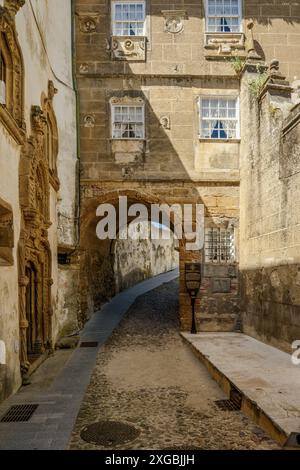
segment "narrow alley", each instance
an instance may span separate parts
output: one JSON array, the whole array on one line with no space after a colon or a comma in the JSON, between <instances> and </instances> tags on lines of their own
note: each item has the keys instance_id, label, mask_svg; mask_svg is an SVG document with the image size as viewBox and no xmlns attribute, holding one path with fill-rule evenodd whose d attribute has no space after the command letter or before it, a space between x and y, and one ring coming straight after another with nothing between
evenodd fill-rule
<instances>
[{"instance_id":1,"label":"narrow alley","mask_svg":"<svg viewBox=\"0 0 300 470\"><path fill-rule=\"evenodd\" d=\"M178 281L174 280L138 298L99 353L90 384L83 400L71 441L70 449L156 449L160 450L193 449L274 449L278 446L261 430L239 411L220 411L214 402L226 397L204 367L193 355L188 346L184 344L179 334L178 292ZM105 420L133 425L139 433L134 440L117 445L99 446L84 441L81 436L84 427L97 422Z\"/></svg>"}]
</instances>

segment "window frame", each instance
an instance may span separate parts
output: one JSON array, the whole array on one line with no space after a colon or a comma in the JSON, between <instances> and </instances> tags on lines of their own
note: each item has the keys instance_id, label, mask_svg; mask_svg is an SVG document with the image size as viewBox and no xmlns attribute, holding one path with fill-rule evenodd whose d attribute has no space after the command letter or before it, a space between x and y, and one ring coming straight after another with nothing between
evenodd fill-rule
<instances>
[{"instance_id":1,"label":"window frame","mask_svg":"<svg viewBox=\"0 0 300 470\"><path fill-rule=\"evenodd\" d=\"M225 16L213 16L209 15L209 0L205 0L205 30L206 34L238 34L243 32L243 9L242 0L238 0L239 16L238 14L239 24L239 30L237 31L209 31L208 28L208 20L211 16L211 18L216 18L223 17ZM227 16L230 17L232 16Z\"/></svg>"},{"instance_id":2,"label":"window frame","mask_svg":"<svg viewBox=\"0 0 300 470\"><path fill-rule=\"evenodd\" d=\"M145 37L146 35L146 22L147 18L146 5L146 1L144 0L113 0L111 3L111 32L112 36L119 37L133 37L131 38L140 37ZM116 33L116 18L115 20L116 14L116 5L118 4L142 4L143 6L143 14L144 18L143 23L143 34L141 35L126 35L122 34L122 35ZM125 22L124 20L123 23Z\"/></svg>"},{"instance_id":3,"label":"window frame","mask_svg":"<svg viewBox=\"0 0 300 470\"><path fill-rule=\"evenodd\" d=\"M204 253L205 264L216 265L229 265L236 264L237 260L236 241L236 233L234 227L226 227L222 226L220 227L206 227L205 230ZM228 252L229 248L225 242L225 246L224 244L226 260L221 260L222 255L221 244L221 233L225 231L225 240L227 239L226 235L230 232L230 237L231 243L230 247L232 248L232 256L228 257ZM210 259L210 255L208 254L211 250L212 259L214 254L214 243L209 251L208 238L208 233L210 230L212 234L211 238L213 241L213 235L214 231L218 231L218 236L216 245L217 251L217 260Z\"/></svg>"},{"instance_id":4,"label":"window frame","mask_svg":"<svg viewBox=\"0 0 300 470\"><path fill-rule=\"evenodd\" d=\"M12 84L11 82L12 78L11 69L12 71L12 66L9 48L7 42L4 32L0 32L0 60L2 65L1 68L0 81L4 84L5 98L4 96L5 102L1 104L7 108L12 105L10 98L10 93L12 90Z\"/></svg>"},{"instance_id":5,"label":"window frame","mask_svg":"<svg viewBox=\"0 0 300 470\"><path fill-rule=\"evenodd\" d=\"M111 103L111 139L113 140L117 140L138 141L145 140L145 104L143 103ZM115 117L115 108L118 108L116 107L141 108L142 110L142 123L143 127L142 128L143 132L142 133L142 137L114 137L114 126L116 122ZM134 122L131 124L138 124L138 122ZM124 123L126 124L130 124L129 121L128 123Z\"/></svg>"},{"instance_id":6,"label":"window frame","mask_svg":"<svg viewBox=\"0 0 300 470\"><path fill-rule=\"evenodd\" d=\"M241 136L240 131L241 133L240 118L240 97L237 95L203 95L199 97L198 102L199 126L199 139L201 140L227 142L235 142L236 140L240 140ZM237 120L236 131L236 136L232 138L228 137L221 138L215 137L205 137L203 134L202 122L206 119L202 117L202 104L203 100L235 100L236 104L236 119L222 118L229 121ZM207 120L212 120L212 117L208 117ZM219 118L215 120L223 120Z\"/></svg>"}]
</instances>

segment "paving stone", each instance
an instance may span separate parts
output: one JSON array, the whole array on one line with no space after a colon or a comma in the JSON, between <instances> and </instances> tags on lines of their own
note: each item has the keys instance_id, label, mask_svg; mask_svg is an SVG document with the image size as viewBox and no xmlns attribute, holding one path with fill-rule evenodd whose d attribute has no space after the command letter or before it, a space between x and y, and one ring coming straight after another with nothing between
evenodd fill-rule
<instances>
[{"instance_id":1,"label":"paving stone","mask_svg":"<svg viewBox=\"0 0 300 470\"><path fill-rule=\"evenodd\" d=\"M70 444L71 450L89 450L104 449L105 447L92 445L82 440L80 434L83 427L101 420L115 420L133 424L141 431L137 440L119 446L107 447L107 449L126 450L150 449L157 450L181 447L215 450L220 449L278 449L277 444L262 431L259 437L255 431L258 427L240 412L223 412L216 407L215 400L224 399L224 394L210 376L205 368L195 357L179 335L178 285L176 281L164 285L138 298L104 346L99 352L96 365L78 415Z\"/></svg>"},{"instance_id":2,"label":"paving stone","mask_svg":"<svg viewBox=\"0 0 300 470\"><path fill-rule=\"evenodd\" d=\"M0 433L4 438L0 443L0 449L46 449L55 448L62 449L66 447L70 439L75 420L80 408L81 402L89 383L91 375L96 364L97 355L106 340L122 318L129 306L133 303L137 296L157 287L162 284L178 277L178 269L145 281L123 293L117 296L92 317L81 334L81 341L85 338L95 338L99 343L99 348L79 348L70 352L71 356L53 382L48 388L43 387L43 380L42 373L43 367L47 370L47 360L36 372L41 378L41 384L34 384L21 388L19 392L1 405L0 410L0 416L5 413L12 404L23 403L43 403L33 416L32 421L25 423L0 423ZM38 433L45 438L37 438ZM49 379L45 373L45 379Z\"/></svg>"}]
</instances>

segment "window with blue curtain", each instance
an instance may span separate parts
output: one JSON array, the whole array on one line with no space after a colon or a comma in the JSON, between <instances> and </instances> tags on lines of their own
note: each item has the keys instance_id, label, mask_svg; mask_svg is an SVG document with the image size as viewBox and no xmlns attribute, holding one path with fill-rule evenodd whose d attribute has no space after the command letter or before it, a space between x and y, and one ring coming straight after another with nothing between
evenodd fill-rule
<instances>
[{"instance_id":1,"label":"window with blue curtain","mask_svg":"<svg viewBox=\"0 0 300 470\"><path fill-rule=\"evenodd\" d=\"M216 97L212 97L210 98L202 98L200 102L200 114L201 118L200 127L200 137L207 139L234 139L239 138L239 127L238 104L238 98Z\"/></svg>"},{"instance_id":2,"label":"window with blue curtain","mask_svg":"<svg viewBox=\"0 0 300 470\"><path fill-rule=\"evenodd\" d=\"M207 10L206 14L207 22L207 32L212 32L227 33L234 32L232 33L240 32L241 28L241 4L240 0L207 0Z\"/></svg>"}]
</instances>

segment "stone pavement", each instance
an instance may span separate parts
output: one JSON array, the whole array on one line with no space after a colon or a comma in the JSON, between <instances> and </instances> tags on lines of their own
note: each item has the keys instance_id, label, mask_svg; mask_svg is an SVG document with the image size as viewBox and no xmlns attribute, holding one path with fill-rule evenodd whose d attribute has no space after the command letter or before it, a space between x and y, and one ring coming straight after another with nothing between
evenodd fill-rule
<instances>
[{"instance_id":1,"label":"stone pavement","mask_svg":"<svg viewBox=\"0 0 300 470\"><path fill-rule=\"evenodd\" d=\"M278 449L276 443L251 420L239 411L220 410L214 402L224 399L225 395L179 334L178 280L174 280L138 298L98 354L97 361L91 380L80 409L70 444L72 450L169 450L266 449ZM116 421L134 426L139 432L135 439L127 443L108 442L104 445L95 444L95 434L91 439L93 443L83 440L81 434L84 428L100 421Z\"/></svg>"},{"instance_id":2,"label":"stone pavement","mask_svg":"<svg viewBox=\"0 0 300 470\"><path fill-rule=\"evenodd\" d=\"M56 358L50 358L42 365L36 373L40 375L40 385L33 379L33 384L26 387L22 387L18 393L0 405L0 417L7 411L10 406L17 404L40 404L30 420L31 421L19 423L0 423L0 449L13 450L17 449L22 450L62 450L67 448L70 436L83 398L96 362L98 351L116 327L128 309L137 297L157 287L178 277L178 269L145 281L119 294L97 312L87 324L81 335L81 341L95 341L99 343L97 348L78 348L72 352L59 352L63 365L55 364ZM61 369L58 376L50 380L53 370ZM47 372L49 368L49 376L47 381Z\"/></svg>"},{"instance_id":3,"label":"stone pavement","mask_svg":"<svg viewBox=\"0 0 300 470\"><path fill-rule=\"evenodd\" d=\"M288 354L241 333L201 333L194 335L183 333L181 334L190 344L195 353L207 367L211 373L228 395L231 383L243 394L242 410L250 416L282 445L286 442L291 433L300 433L300 367L293 364L291 360L291 354Z\"/></svg>"}]
</instances>

